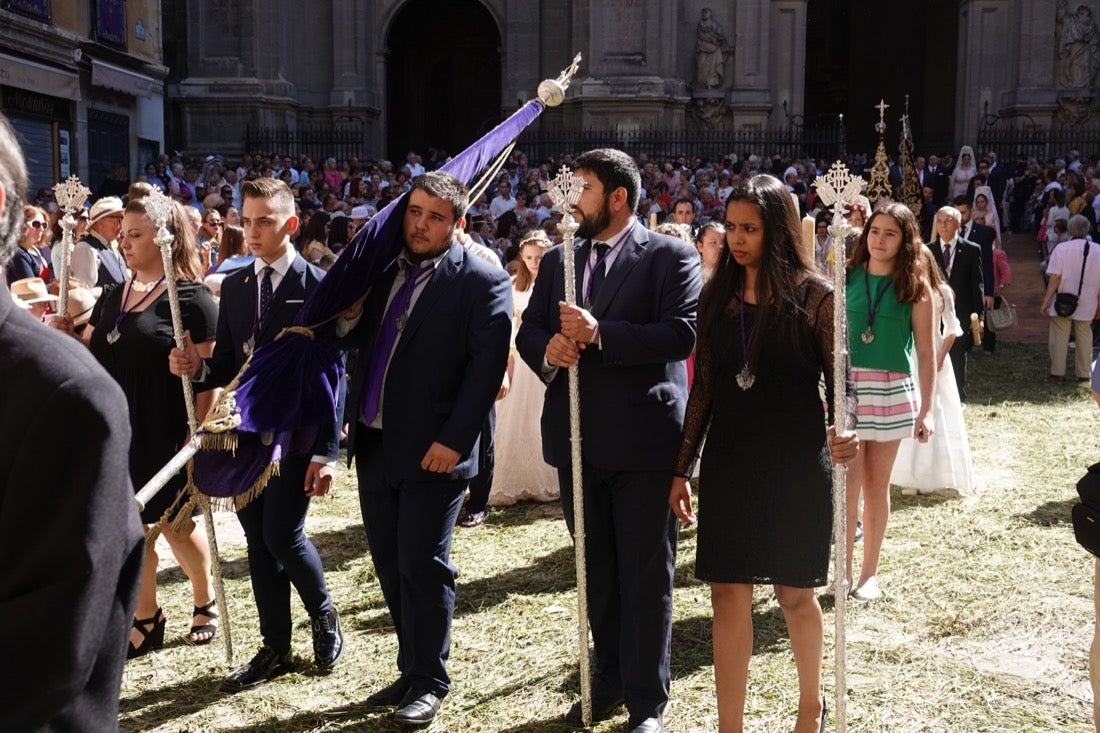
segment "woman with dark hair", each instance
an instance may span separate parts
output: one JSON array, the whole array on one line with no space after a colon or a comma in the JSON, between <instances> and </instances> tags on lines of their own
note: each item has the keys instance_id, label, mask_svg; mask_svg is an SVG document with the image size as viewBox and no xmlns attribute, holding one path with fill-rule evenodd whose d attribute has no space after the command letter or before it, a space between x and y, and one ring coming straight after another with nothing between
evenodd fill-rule
<instances>
[{"instance_id":1,"label":"woman with dark hair","mask_svg":"<svg viewBox=\"0 0 1100 733\"><path fill-rule=\"evenodd\" d=\"M820 686L824 631L822 613L813 589L827 583L832 521L831 462L847 462L857 453L854 433L839 436L827 423L832 415L834 370L848 371L846 362L834 363L833 291L802 246L798 216L789 192L776 178L760 174L728 196L725 210L726 248L700 301L695 379L688 402L681 447L668 500L680 520L694 524L688 480L697 450L707 433L701 461L699 502L702 509L697 539L696 576L710 583L713 613L713 648L720 732L742 730L748 671L753 644L752 604L754 584L772 584L787 624L800 682L796 733L822 731L826 717ZM817 387L825 375L828 415ZM840 398L852 401L851 390Z\"/></svg>"},{"instance_id":2,"label":"woman with dark hair","mask_svg":"<svg viewBox=\"0 0 1100 733\"><path fill-rule=\"evenodd\" d=\"M310 263L315 264L325 256L335 254L326 244L329 234L331 222L331 216L327 211L317 210L303 229L298 241L302 255Z\"/></svg>"},{"instance_id":3,"label":"woman with dark hair","mask_svg":"<svg viewBox=\"0 0 1100 733\"><path fill-rule=\"evenodd\" d=\"M902 204L888 203L871 214L847 261L847 304L852 375L859 401L857 427L860 449L847 474L847 575L854 599L871 601L881 595L877 574L880 556L890 512L890 476L902 438L913 437L923 444L933 437L933 411L937 367L935 349L935 316L917 222L911 210ZM864 552L859 582L852 587L852 550L861 495L863 499Z\"/></svg>"},{"instance_id":4,"label":"woman with dark hair","mask_svg":"<svg viewBox=\"0 0 1100 733\"><path fill-rule=\"evenodd\" d=\"M98 361L120 385L128 400L132 434L129 457L131 481L135 489L142 487L187 441L189 434L186 410L179 379L167 369L168 354L174 345L172 320L161 250L154 240L158 229L147 214L143 200L129 202L125 210L119 246L133 275L127 282L107 291L98 301L82 337ZM184 639L191 644L208 644L215 636L217 612L214 603L209 549L204 531L196 525L191 516L182 512L186 500L185 477L181 472L140 513L144 525L158 524L181 568L191 581L194 607L191 631ZM172 257L184 326L205 356L212 354L218 310L208 290L201 284L202 274L193 230L181 205L174 202L167 228L173 234ZM166 620L157 600L157 556L154 543L148 543L128 657L140 656L163 645ZM212 393L207 391L197 397L196 414L203 415L208 410ZM59 327L72 333L72 321L63 321Z\"/></svg>"},{"instance_id":5,"label":"woman with dark hair","mask_svg":"<svg viewBox=\"0 0 1100 733\"><path fill-rule=\"evenodd\" d=\"M349 243L354 235L354 225L351 219L341 212L331 217L327 243L329 250L333 253L338 255L341 250Z\"/></svg>"}]
</instances>

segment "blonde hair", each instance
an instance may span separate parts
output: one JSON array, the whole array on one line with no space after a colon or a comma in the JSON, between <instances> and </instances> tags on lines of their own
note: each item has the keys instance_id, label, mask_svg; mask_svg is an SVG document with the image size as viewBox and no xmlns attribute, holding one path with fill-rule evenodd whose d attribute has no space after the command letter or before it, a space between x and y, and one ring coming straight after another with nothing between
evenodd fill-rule
<instances>
[{"instance_id":1,"label":"blonde hair","mask_svg":"<svg viewBox=\"0 0 1100 733\"><path fill-rule=\"evenodd\" d=\"M241 189L242 199L254 198L270 200L275 207L282 213L288 216L294 216L296 212L294 196L288 185L281 180L270 178L260 178L243 182Z\"/></svg>"}]
</instances>

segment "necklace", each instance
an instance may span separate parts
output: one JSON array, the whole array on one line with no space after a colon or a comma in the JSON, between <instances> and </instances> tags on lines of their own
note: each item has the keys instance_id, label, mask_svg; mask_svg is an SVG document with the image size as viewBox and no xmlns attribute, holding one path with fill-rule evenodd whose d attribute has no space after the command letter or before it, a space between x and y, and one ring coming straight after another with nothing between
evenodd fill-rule
<instances>
[{"instance_id":1,"label":"necklace","mask_svg":"<svg viewBox=\"0 0 1100 733\"><path fill-rule=\"evenodd\" d=\"M118 341L121 336L120 327L125 317L135 309L140 306L148 300L152 293L164 280L164 275L160 279L151 285L142 285L141 289L136 287L139 283L134 279L128 281L126 290L123 297L119 312L115 320L113 329L107 333L106 338L107 342L112 345ZM133 306L127 309L125 306L128 299L131 288L135 291L140 292L147 291L145 295Z\"/></svg>"},{"instance_id":2,"label":"necklace","mask_svg":"<svg viewBox=\"0 0 1100 733\"><path fill-rule=\"evenodd\" d=\"M865 268L865 286L868 305L867 326L861 335L861 340L866 344L870 344L875 340L875 336L873 332L873 324L883 297L889 288L891 282L890 278L885 279L879 288L876 296L872 303L869 275L869 271Z\"/></svg>"},{"instance_id":3,"label":"necklace","mask_svg":"<svg viewBox=\"0 0 1100 733\"><path fill-rule=\"evenodd\" d=\"M130 280L130 286L134 292L139 292L139 293L151 291L160 285L164 278L163 276L157 281L150 283L143 283L138 280L136 275Z\"/></svg>"},{"instance_id":4,"label":"necklace","mask_svg":"<svg viewBox=\"0 0 1100 733\"><path fill-rule=\"evenodd\" d=\"M745 299L745 284L743 279L740 294L740 316L742 351L742 357L744 361L744 365L736 377L737 384L741 389L746 391L752 387L755 381L755 376L749 366L749 349L755 335L755 322L750 333L746 334L745 315L746 306Z\"/></svg>"}]
</instances>

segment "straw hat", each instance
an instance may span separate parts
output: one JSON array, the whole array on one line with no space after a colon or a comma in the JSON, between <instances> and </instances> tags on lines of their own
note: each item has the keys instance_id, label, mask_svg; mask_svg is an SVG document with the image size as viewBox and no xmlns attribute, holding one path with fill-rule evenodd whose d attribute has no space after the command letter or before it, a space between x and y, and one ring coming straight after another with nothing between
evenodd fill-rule
<instances>
[{"instance_id":1,"label":"straw hat","mask_svg":"<svg viewBox=\"0 0 1100 733\"><path fill-rule=\"evenodd\" d=\"M90 219L89 224L93 225L98 221L105 217L115 215L120 215L124 212L124 207L120 198L112 196L108 196L100 199L93 204L89 213Z\"/></svg>"},{"instance_id":2,"label":"straw hat","mask_svg":"<svg viewBox=\"0 0 1100 733\"><path fill-rule=\"evenodd\" d=\"M11 285L11 291L12 295L28 305L43 302L53 302L58 300L58 296L49 293L45 282L41 278L33 277L14 281Z\"/></svg>"},{"instance_id":3,"label":"straw hat","mask_svg":"<svg viewBox=\"0 0 1100 733\"><path fill-rule=\"evenodd\" d=\"M74 288L69 291L68 296L68 314L72 320L74 326L80 326L88 322L96 302L95 298L91 291L85 288Z\"/></svg>"}]
</instances>

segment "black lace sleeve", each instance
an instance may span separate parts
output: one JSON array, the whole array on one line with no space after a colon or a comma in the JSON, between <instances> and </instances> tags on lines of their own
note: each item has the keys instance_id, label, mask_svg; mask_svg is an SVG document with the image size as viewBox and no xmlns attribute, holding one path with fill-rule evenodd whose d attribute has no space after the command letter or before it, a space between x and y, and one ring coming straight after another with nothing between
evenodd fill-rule
<instances>
[{"instance_id":1,"label":"black lace sleeve","mask_svg":"<svg viewBox=\"0 0 1100 733\"><path fill-rule=\"evenodd\" d=\"M834 355L834 312L835 300L833 288L826 283L815 283L810 289L807 305L810 326L815 336L826 387L826 397L829 413L828 422L831 426L835 421L834 369L839 368L844 369L845 381L846 429L851 430L855 428L856 420L857 398L850 370L850 361L844 348L843 363L836 365Z\"/></svg>"},{"instance_id":2,"label":"black lace sleeve","mask_svg":"<svg viewBox=\"0 0 1100 733\"><path fill-rule=\"evenodd\" d=\"M698 456L698 452L708 427L713 398L713 365L709 345L700 339L696 347L694 379L687 404L681 443L675 464L674 475L685 477L691 477Z\"/></svg>"}]
</instances>

